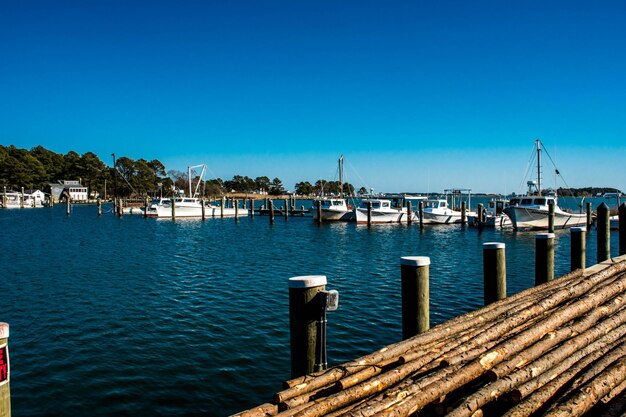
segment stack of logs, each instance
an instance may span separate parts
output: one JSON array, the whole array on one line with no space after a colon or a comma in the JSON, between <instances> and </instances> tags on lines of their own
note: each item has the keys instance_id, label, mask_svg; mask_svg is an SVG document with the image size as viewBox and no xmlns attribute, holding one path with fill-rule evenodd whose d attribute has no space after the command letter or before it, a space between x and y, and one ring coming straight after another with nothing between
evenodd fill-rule
<instances>
[{"instance_id":1,"label":"stack of logs","mask_svg":"<svg viewBox=\"0 0 626 417\"><path fill-rule=\"evenodd\" d=\"M626 260L615 262L607 261L584 272L579 270L436 326L428 331L353 361L316 373L285 382L285 389L277 393L272 402L238 414L237 417L286 416L359 416L524 416L535 415L558 416L624 416L626 406Z\"/></svg>"}]
</instances>

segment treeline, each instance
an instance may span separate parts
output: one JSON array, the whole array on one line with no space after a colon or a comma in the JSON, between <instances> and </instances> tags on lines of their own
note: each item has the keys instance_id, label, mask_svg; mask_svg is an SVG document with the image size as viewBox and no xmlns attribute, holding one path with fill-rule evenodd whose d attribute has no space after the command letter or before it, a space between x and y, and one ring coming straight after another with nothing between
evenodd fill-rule
<instances>
[{"instance_id":1,"label":"treeline","mask_svg":"<svg viewBox=\"0 0 626 417\"><path fill-rule=\"evenodd\" d=\"M619 189L614 188L602 187L586 187L584 188L574 188L572 189L558 188L557 193L561 196L587 197L592 197L598 195L602 195L606 193L622 193Z\"/></svg>"},{"instance_id":2,"label":"treeline","mask_svg":"<svg viewBox=\"0 0 626 417\"><path fill-rule=\"evenodd\" d=\"M174 170L167 171L164 165L158 160L133 159L126 157L115 158L115 168L107 165L95 154L90 151L82 155L72 151L62 155L38 146L29 150L0 145L0 185L12 189L18 190L22 187L29 189L44 189L48 183L54 183L60 180L79 180L93 195L97 194L102 197L115 194L119 196L167 196L175 189L188 190L188 173ZM219 178L208 180L200 187L200 193L206 197L217 196L232 192L243 193L266 193L270 195L284 195L287 190L280 179L261 176L253 179L247 176L236 175L230 180L223 180ZM341 192L339 182L320 179L314 185L307 181L296 183L294 192L299 195L337 195ZM348 183L343 183L343 195L354 195L354 187ZM192 171L192 184L197 184L199 174ZM359 192L366 195L367 191L362 187Z\"/></svg>"}]
</instances>

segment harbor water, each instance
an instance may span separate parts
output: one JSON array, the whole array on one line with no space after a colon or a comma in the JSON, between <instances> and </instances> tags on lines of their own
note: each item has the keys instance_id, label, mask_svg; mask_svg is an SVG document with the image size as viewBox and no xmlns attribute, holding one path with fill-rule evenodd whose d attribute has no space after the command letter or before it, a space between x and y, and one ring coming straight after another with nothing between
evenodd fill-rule
<instances>
[{"instance_id":1,"label":"harbor water","mask_svg":"<svg viewBox=\"0 0 626 417\"><path fill-rule=\"evenodd\" d=\"M76 206L67 217L64 208L0 210L0 254L2 262L0 320L10 324L11 396L13 416L207 415L225 416L268 401L290 375L288 297L287 278L299 275L327 275L328 287L340 292L340 309L328 315L328 356L330 365L353 359L401 339L400 256L430 256L431 326L483 305L482 243L505 242L509 295L534 285L534 233L465 228L459 226L377 225L370 227L348 223L316 225L311 218L278 218L270 225L267 217L194 220L160 220L128 215L118 219L108 206L100 218L94 205ZM569 231L556 231L555 275L569 272ZM587 266L596 263L596 233L594 227L587 233ZM617 255L618 237L616 231L611 234L611 254Z\"/></svg>"}]
</instances>

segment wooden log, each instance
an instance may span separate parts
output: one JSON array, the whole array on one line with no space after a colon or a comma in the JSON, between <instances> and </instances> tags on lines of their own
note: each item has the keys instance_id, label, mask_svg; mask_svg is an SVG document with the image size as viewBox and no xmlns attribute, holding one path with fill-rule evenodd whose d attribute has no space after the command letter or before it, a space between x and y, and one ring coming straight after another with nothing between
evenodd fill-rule
<instances>
[{"instance_id":1,"label":"wooden log","mask_svg":"<svg viewBox=\"0 0 626 417\"><path fill-rule=\"evenodd\" d=\"M551 410L543 415L546 417L581 416L591 409L600 399L606 395L616 386L622 383L626 378L626 357L623 357L614 363L597 377L578 390L577 394L566 402Z\"/></svg>"},{"instance_id":2,"label":"wooden log","mask_svg":"<svg viewBox=\"0 0 626 417\"><path fill-rule=\"evenodd\" d=\"M594 303L582 296L580 301L569 305L561 311L561 314L550 317L540 326L536 326L523 333L505 341L501 345L469 363L463 368L463 372L458 372L450 377L445 386L426 386L424 390L409 398L402 404L392 410L387 410L380 415L391 416L409 416L436 399L455 390L477 378L502 361L509 355L520 351L533 343L548 330L566 322L577 316L584 314L594 307ZM500 323L500 327L512 329L529 317L536 315L537 310L542 310L551 303L559 304L563 301L583 294L590 288L589 281L584 281L570 289L571 293L567 290L558 291L549 301L540 303L530 308L516 317ZM480 400L485 398L483 393L482 396L473 396L454 410L460 415L469 415L483 405ZM599 299L605 301L601 298L621 292L626 285L624 277L619 280L619 285L612 286L596 293ZM487 333L494 333L493 328L491 332L486 332L481 335L485 338L494 339ZM543 357L552 360L556 359L547 355Z\"/></svg>"},{"instance_id":3,"label":"wooden log","mask_svg":"<svg viewBox=\"0 0 626 417\"><path fill-rule=\"evenodd\" d=\"M510 409L503 417L516 417L529 416L545 405L557 392L583 369L599 358L614 346L615 342L598 349L585 356L583 351L577 352L559 363L537 377L532 379L512 390L510 394L511 399L519 403Z\"/></svg>"},{"instance_id":4,"label":"wooden log","mask_svg":"<svg viewBox=\"0 0 626 417\"><path fill-rule=\"evenodd\" d=\"M278 407L276 404L266 403L256 407L233 415L230 417L263 417L276 416L278 413Z\"/></svg>"},{"instance_id":5,"label":"wooden log","mask_svg":"<svg viewBox=\"0 0 626 417\"><path fill-rule=\"evenodd\" d=\"M598 325L584 332L560 346L545 354L536 360L504 378L487 385L465 399L462 403L447 415L453 417L470 416L472 412L482 407L505 393L510 391L519 385L544 372L557 362L596 341L609 331L619 327L620 321L626 319L626 311L619 317L612 317L604 321L602 326ZM499 347L483 357L491 362L497 361L499 355L515 349L514 343L518 343L527 338L534 339L529 335L536 332L538 326L531 330L502 343ZM550 317L547 321L554 321Z\"/></svg>"}]
</instances>

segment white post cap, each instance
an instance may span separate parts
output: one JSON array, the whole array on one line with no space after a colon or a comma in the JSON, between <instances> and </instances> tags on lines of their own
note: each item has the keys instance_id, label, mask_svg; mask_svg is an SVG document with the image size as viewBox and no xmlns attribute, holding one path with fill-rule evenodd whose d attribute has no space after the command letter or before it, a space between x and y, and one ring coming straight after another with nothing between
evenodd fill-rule
<instances>
[{"instance_id":1,"label":"white post cap","mask_svg":"<svg viewBox=\"0 0 626 417\"><path fill-rule=\"evenodd\" d=\"M505 248L505 243L499 242L485 242L487 243L483 243L483 248L484 250L503 249Z\"/></svg>"},{"instance_id":2,"label":"white post cap","mask_svg":"<svg viewBox=\"0 0 626 417\"><path fill-rule=\"evenodd\" d=\"M7 323L1 322L0 325L0 339L8 338L9 336L9 324Z\"/></svg>"},{"instance_id":3,"label":"white post cap","mask_svg":"<svg viewBox=\"0 0 626 417\"><path fill-rule=\"evenodd\" d=\"M555 233L540 233L536 234L536 239L542 240L549 239L554 239L555 237Z\"/></svg>"},{"instance_id":4,"label":"white post cap","mask_svg":"<svg viewBox=\"0 0 626 417\"><path fill-rule=\"evenodd\" d=\"M572 227L571 230L571 232L585 232L587 231L586 227Z\"/></svg>"},{"instance_id":5,"label":"white post cap","mask_svg":"<svg viewBox=\"0 0 626 417\"><path fill-rule=\"evenodd\" d=\"M294 288L303 289L316 287L323 286L327 284L327 277L323 275L310 275L308 276L300 276L289 278L289 288Z\"/></svg>"},{"instance_id":6,"label":"white post cap","mask_svg":"<svg viewBox=\"0 0 626 417\"><path fill-rule=\"evenodd\" d=\"M422 256L404 256L406 257L401 257L400 260L401 265L413 266L418 267L426 266L430 265L430 257Z\"/></svg>"}]
</instances>

